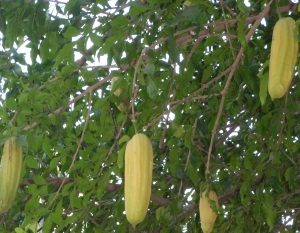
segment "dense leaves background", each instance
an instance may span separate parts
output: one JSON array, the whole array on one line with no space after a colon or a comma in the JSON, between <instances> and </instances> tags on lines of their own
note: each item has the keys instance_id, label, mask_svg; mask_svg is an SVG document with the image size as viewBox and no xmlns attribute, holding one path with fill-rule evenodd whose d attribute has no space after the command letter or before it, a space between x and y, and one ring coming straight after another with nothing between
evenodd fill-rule
<instances>
[{"instance_id":1,"label":"dense leaves background","mask_svg":"<svg viewBox=\"0 0 300 233\"><path fill-rule=\"evenodd\" d=\"M140 1L72 0L65 3L57 1L51 2L45 0L29 1L14 0L0 2L0 30L2 35L0 57L1 91L2 95L0 113L2 131L9 129L12 134L18 134L18 143L23 147L25 156L19 193L12 209L1 216L0 232L134 232L124 214L123 186L124 154L126 143L135 133L134 122L138 132L143 132L152 140L154 151L154 171L151 201L145 221L138 225L135 232L201 232L198 208L200 190L207 184L218 193L221 208L213 232L299 232L299 221L300 186L299 177L299 101L300 95L297 71L287 97L272 101L267 93L268 66L273 27L279 16L275 1L191 0L192 5L183 7L183 0L158 0ZM296 21L299 16L297 3L280 0L278 6L282 16L291 15ZM110 80L113 76L122 77L111 92ZM114 103L126 103L126 111L120 112ZM118 97L112 93L120 87L127 90ZM0 136L1 144L6 140L5 136Z\"/></svg>"}]
</instances>

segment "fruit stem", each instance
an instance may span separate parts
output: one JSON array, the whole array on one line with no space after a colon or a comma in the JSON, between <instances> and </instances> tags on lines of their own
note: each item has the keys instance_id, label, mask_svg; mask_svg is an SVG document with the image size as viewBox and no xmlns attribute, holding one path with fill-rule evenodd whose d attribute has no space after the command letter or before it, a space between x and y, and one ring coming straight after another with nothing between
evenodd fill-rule
<instances>
[{"instance_id":1,"label":"fruit stem","mask_svg":"<svg viewBox=\"0 0 300 233\"><path fill-rule=\"evenodd\" d=\"M137 128L135 123L133 123L134 128L135 130L135 134L137 134L138 133Z\"/></svg>"},{"instance_id":2,"label":"fruit stem","mask_svg":"<svg viewBox=\"0 0 300 233\"><path fill-rule=\"evenodd\" d=\"M279 18L280 20L282 17L279 9L278 2L279 1L276 1L276 6Z\"/></svg>"}]
</instances>

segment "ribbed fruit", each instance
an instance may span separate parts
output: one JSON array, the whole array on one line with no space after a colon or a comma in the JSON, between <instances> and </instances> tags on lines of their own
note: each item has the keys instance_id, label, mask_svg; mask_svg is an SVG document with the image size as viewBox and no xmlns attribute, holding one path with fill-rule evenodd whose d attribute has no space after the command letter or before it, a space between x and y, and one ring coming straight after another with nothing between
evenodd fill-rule
<instances>
[{"instance_id":1,"label":"ribbed fruit","mask_svg":"<svg viewBox=\"0 0 300 233\"><path fill-rule=\"evenodd\" d=\"M132 225L135 228L136 225L144 220L147 212L150 200L152 180L153 156L153 151L151 142L147 136L143 134L139 133L133 136L133 137L128 143L125 150L125 210L127 219Z\"/></svg>"},{"instance_id":2,"label":"ribbed fruit","mask_svg":"<svg viewBox=\"0 0 300 233\"><path fill-rule=\"evenodd\" d=\"M298 51L298 43L294 36L295 21L292 18L288 17L286 18L282 18L277 21L273 30L273 35L272 39L270 60L269 69L269 74L268 91L273 101L276 98L281 98L288 90L293 77Z\"/></svg>"},{"instance_id":3,"label":"ribbed fruit","mask_svg":"<svg viewBox=\"0 0 300 233\"><path fill-rule=\"evenodd\" d=\"M23 156L22 148L17 145L16 141L16 137L13 136L4 143L3 154L1 159L0 178L0 214L5 212L9 210L12 206L16 196L18 189L20 180L21 170L22 170Z\"/></svg>"},{"instance_id":4,"label":"ribbed fruit","mask_svg":"<svg viewBox=\"0 0 300 233\"><path fill-rule=\"evenodd\" d=\"M215 212L214 211L211 206L209 200L214 201L217 209L219 208L218 199L217 195L214 191L210 191L207 197L207 190L205 190L201 195L199 205L200 219L201 225L201 229L202 229L204 233L209 233L212 231L214 224L215 221L217 217L217 213Z\"/></svg>"}]
</instances>

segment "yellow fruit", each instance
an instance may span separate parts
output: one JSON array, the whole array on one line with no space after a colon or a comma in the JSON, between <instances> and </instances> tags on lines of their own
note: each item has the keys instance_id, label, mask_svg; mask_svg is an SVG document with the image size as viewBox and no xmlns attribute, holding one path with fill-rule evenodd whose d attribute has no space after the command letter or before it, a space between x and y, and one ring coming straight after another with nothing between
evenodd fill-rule
<instances>
[{"instance_id":1,"label":"yellow fruit","mask_svg":"<svg viewBox=\"0 0 300 233\"><path fill-rule=\"evenodd\" d=\"M150 200L152 180L153 155L153 151L151 142L147 136L140 133L135 135L128 143L126 147L125 154L125 209L127 220L131 223L134 228L139 223L143 221L146 215L148 208Z\"/></svg>"},{"instance_id":2,"label":"yellow fruit","mask_svg":"<svg viewBox=\"0 0 300 233\"><path fill-rule=\"evenodd\" d=\"M201 195L199 205L200 219L201 225L201 229L202 229L204 233L209 233L212 231L214 224L215 221L217 217L217 213L215 212L214 211L211 206L209 200L214 201L215 203L216 208L219 209L218 200L217 194L213 191L210 191L207 197L207 190L205 190Z\"/></svg>"},{"instance_id":3,"label":"yellow fruit","mask_svg":"<svg viewBox=\"0 0 300 233\"><path fill-rule=\"evenodd\" d=\"M5 212L9 210L12 206L18 190L20 180L21 170L22 170L23 156L22 148L17 145L16 141L16 137L12 137L7 140L4 144L3 154L1 159L0 178L0 214Z\"/></svg>"},{"instance_id":4,"label":"yellow fruit","mask_svg":"<svg viewBox=\"0 0 300 233\"><path fill-rule=\"evenodd\" d=\"M270 62L269 67L269 74L268 91L273 101L276 98L280 98L287 92L293 77L298 51L298 43L294 36L293 31L295 27L295 22L292 18L288 17L286 18L282 18L277 21L274 28L273 33L271 48Z\"/></svg>"},{"instance_id":5,"label":"yellow fruit","mask_svg":"<svg viewBox=\"0 0 300 233\"><path fill-rule=\"evenodd\" d=\"M116 104L117 108L121 111L124 111L125 104L127 103L127 99L126 99L117 105L117 102ZM118 97L126 90L123 88L118 88L115 92L114 90L114 95ZM120 77L116 76L114 77L113 77L111 81L111 86L113 90L113 86L116 81L120 79Z\"/></svg>"}]
</instances>

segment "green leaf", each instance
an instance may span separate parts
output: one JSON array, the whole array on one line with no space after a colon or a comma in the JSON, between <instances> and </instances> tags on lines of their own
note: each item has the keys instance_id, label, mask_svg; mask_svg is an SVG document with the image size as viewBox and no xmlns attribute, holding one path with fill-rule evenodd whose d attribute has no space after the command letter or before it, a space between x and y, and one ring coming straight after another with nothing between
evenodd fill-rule
<instances>
[{"instance_id":1,"label":"green leaf","mask_svg":"<svg viewBox=\"0 0 300 233\"><path fill-rule=\"evenodd\" d=\"M268 72L264 74L263 74L261 78L260 79L260 88L259 95L261 103L261 105L264 105L266 101L267 96L268 84L268 78L269 74Z\"/></svg>"},{"instance_id":2,"label":"green leaf","mask_svg":"<svg viewBox=\"0 0 300 233\"><path fill-rule=\"evenodd\" d=\"M58 67L58 65L62 63L62 61L73 62L74 62L74 50L73 48L74 44L72 43L68 43L64 45L62 49L60 49L57 55L55 60L55 64L53 65L52 69L54 69Z\"/></svg>"},{"instance_id":3,"label":"green leaf","mask_svg":"<svg viewBox=\"0 0 300 233\"><path fill-rule=\"evenodd\" d=\"M80 33L80 31L76 28L72 26L69 26L65 32L64 31L63 36L66 38L70 38L78 36Z\"/></svg>"},{"instance_id":4,"label":"green leaf","mask_svg":"<svg viewBox=\"0 0 300 233\"><path fill-rule=\"evenodd\" d=\"M51 215L48 217L47 217L43 223L43 231L47 232L51 232L52 223L51 219Z\"/></svg>"},{"instance_id":5,"label":"green leaf","mask_svg":"<svg viewBox=\"0 0 300 233\"><path fill-rule=\"evenodd\" d=\"M112 168L108 170L108 171L104 173L101 179L99 179L97 188L96 192L96 196L99 201L101 200L104 194L105 189L109 181L109 178L111 174L112 169L113 170Z\"/></svg>"},{"instance_id":6,"label":"green leaf","mask_svg":"<svg viewBox=\"0 0 300 233\"><path fill-rule=\"evenodd\" d=\"M40 185L47 185L47 182L46 181L43 177L35 175L33 176L34 182L35 184Z\"/></svg>"},{"instance_id":7,"label":"green leaf","mask_svg":"<svg viewBox=\"0 0 300 233\"><path fill-rule=\"evenodd\" d=\"M178 148L174 148L176 149L171 150L169 155L170 165L170 170L173 176L176 177L177 177L177 173L179 169L179 153Z\"/></svg>"},{"instance_id":8,"label":"green leaf","mask_svg":"<svg viewBox=\"0 0 300 233\"><path fill-rule=\"evenodd\" d=\"M86 133L85 131L84 137L84 141L88 143L97 143L98 141L97 137L96 139L94 135L95 134L90 133L92 132L87 131Z\"/></svg>"},{"instance_id":9,"label":"green leaf","mask_svg":"<svg viewBox=\"0 0 300 233\"><path fill-rule=\"evenodd\" d=\"M205 70L204 70L201 82L204 83L206 82L209 77L211 77L212 73L212 66L207 67Z\"/></svg>"},{"instance_id":10,"label":"green leaf","mask_svg":"<svg viewBox=\"0 0 300 233\"><path fill-rule=\"evenodd\" d=\"M197 170L190 161L188 164L187 171L187 173L189 177L196 187L198 185L199 177L200 179L199 175L199 171L197 171Z\"/></svg>"},{"instance_id":11,"label":"green leaf","mask_svg":"<svg viewBox=\"0 0 300 233\"><path fill-rule=\"evenodd\" d=\"M98 34L91 33L90 36L90 38L92 42L95 46L100 47L103 45L103 39L102 37L97 35Z\"/></svg>"},{"instance_id":12,"label":"green leaf","mask_svg":"<svg viewBox=\"0 0 300 233\"><path fill-rule=\"evenodd\" d=\"M58 164L61 158L60 157L56 157L54 158L50 161L49 171L50 170L55 170L56 172Z\"/></svg>"},{"instance_id":13,"label":"green leaf","mask_svg":"<svg viewBox=\"0 0 300 233\"><path fill-rule=\"evenodd\" d=\"M63 197L66 196L68 196L70 193L70 188L74 186L74 185L73 181L72 183L65 184L62 189L61 194Z\"/></svg>"},{"instance_id":14,"label":"green leaf","mask_svg":"<svg viewBox=\"0 0 300 233\"><path fill-rule=\"evenodd\" d=\"M129 11L128 15L131 16L135 16L140 15L140 14L152 9L153 8L147 5L139 3L141 2L135 1L133 1L128 4L131 6L132 6Z\"/></svg>"},{"instance_id":15,"label":"green leaf","mask_svg":"<svg viewBox=\"0 0 300 233\"><path fill-rule=\"evenodd\" d=\"M63 225L63 217L62 219L63 212L62 205L62 201L60 200L57 204L54 212L51 213L50 217L52 222L58 225Z\"/></svg>"},{"instance_id":16,"label":"green leaf","mask_svg":"<svg viewBox=\"0 0 300 233\"><path fill-rule=\"evenodd\" d=\"M246 47L244 46L247 46L246 39L245 40L244 25L245 21L247 17L246 15L242 15L244 16L240 16L239 19L237 30L238 30L238 38L242 45L242 46Z\"/></svg>"},{"instance_id":17,"label":"green leaf","mask_svg":"<svg viewBox=\"0 0 300 233\"><path fill-rule=\"evenodd\" d=\"M122 15L118 15L117 17L110 22L110 25L113 26L111 27L116 29L121 28L127 26L128 26L129 22L126 16Z\"/></svg>"},{"instance_id":18,"label":"green leaf","mask_svg":"<svg viewBox=\"0 0 300 233\"><path fill-rule=\"evenodd\" d=\"M26 157L26 165L30 168L38 169L38 163L36 159L35 160L34 156L28 155Z\"/></svg>"},{"instance_id":19,"label":"green leaf","mask_svg":"<svg viewBox=\"0 0 300 233\"><path fill-rule=\"evenodd\" d=\"M37 233L38 227L38 222L37 221L32 223L30 225L29 223L26 227L25 225L25 229L26 231L31 230L32 233Z\"/></svg>"},{"instance_id":20,"label":"green leaf","mask_svg":"<svg viewBox=\"0 0 300 233\"><path fill-rule=\"evenodd\" d=\"M156 219L159 221L161 217L161 213L163 212L164 207L161 207L157 208L157 209L155 213L156 213Z\"/></svg>"},{"instance_id":21,"label":"green leaf","mask_svg":"<svg viewBox=\"0 0 300 233\"><path fill-rule=\"evenodd\" d=\"M182 12L181 16L187 19L192 23L197 24L198 24L200 28L204 22L205 17L202 8L198 7L185 7ZM172 27L173 25L173 24L182 19L181 18L180 15L178 19L178 17L174 18L171 22ZM197 3L199 3L198 1Z\"/></svg>"},{"instance_id":22,"label":"green leaf","mask_svg":"<svg viewBox=\"0 0 300 233\"><path fill-rule=\"evenodd\" d=\"M27 136L28 135L18 134L17 141L16 141L18 146L23 147L28 147Z\"/></svg>"},{"instance_id":23,"label":"green leaf","mask_svg":"<svg viewBox=\"0 0 300 233\"><path fill-rule=\"evenodd\" d=\"M268 205L264 203L262 207L262 209L265 215L267 224L268 224L270 230L274 227L274 223L275 217L276 215L274 210Z\"/></svg>"},{"instance_id":24,"label":"green leaf","mask_svg":"<svg viewBox=\"0 0 300 233\"><path fill-rule=\"evenodd\" d=\"M80 220L80 218L84 212L83 209L82 211L76 212L69 216L64 220L64 226L66 227L70 225L74 225L72 224L77 221L79 218Z\"/></svg>"},{"instance_id":25,"label":"green leaf","mask_svg":"<svg viewBox=\"0 0 300 233\"><path fill-rule=\"evenodd\" d=\"M21 228L19 227L17 227L14 229L15 233L26 233L26 231L25 231Z\"/></svg>"},{"instance_id":26,"label":"green leaf","mask_svg":"<svg viewBox=\"0 0 300 233\"><path fill-rule=\"evenodd\" d=\"M147 91L149 95L150 98L154 100L157 98L158 94L158 89L156 85L150 77L147 78L148 83L147 86Z\"/></svg>"},{"instance_id":27,"label":"green leaf","mask_svg":"<svg viewBox=\"0 0 300 233\"><path fill-rule=\"evenodd\" d=\"M73 6L74 7L76 4L77 2L78 4L78 0L71 0L67 2L65 6L64 13L65 13L71 10Z\"/></svg>"},{"instance_id":28,"label":"green leaf","mask_svg":"<svg viewBox=\"0 0 300 233\"><path fill-rule=\"evenodd\" d=\"M294 191L296 187L295 186L296 174L296 170L294 166L289 168L288 168L285 173L285 180L288 181L289 185L290 190L291 188L291 191Z\"/></svg>"},{"instance_id":29,"label":"green leaf","mask_svg":"<svg viewBox=\"0 0 300 233\"><path fill-rule=\"evenodd\" d=\"M4 15L4 10L2 9L0 9L0 29L1 33L5 35L6 25L6 21Z\"/></svg>"},{"instance_id":30,"label":"green leaf","mask_svg":"<svg viewBox=\"0 0 300 233\"><path fill-rule=\"evenodd\" d=\"M121 144L130 140L130 137L127 135L123 135L119 140L119 145L121 145Z\"/></svg>"},{"instance_id":31,"label":"green leaf","mask_svg":"<svg viewBox=\"0 0 300 233\"><path fill-rule=\"evenodd\" d=\"M71 65L67 65L62 68L61 73L62 77L66 77L76 70L78 68L76 64L74 63L69 64Z\"/></svg>"},{"instance_id":32,"label":"green leaf","mask_svg":"<svg viewBox=\"0 0 300 233\"><path fill-rule=\"evenodd\" d=\"M119 150L118 154L118 158L117 161L118 167L119 169L123 168L124 162L125 153L126 145L125 145Z\"/></svg>"},{"instance_id":33,"label":"green leaf","mask_svg":"<svg viewBox=\"0 0 300 233\"><path fill-rule=\"evenodd\" d=\"M145 67L146 68L141 69L141 71L145 74L153 75L155 71L155 67L154 64L148 63L147 63Z\"/></svg>"},{"instance_id":34,"label":"green leaf","mask_svg":"<svg viewBox=\"0 0 300 233\"><path fill-rule=\"evenodd\" d=\"M184 128L180 125L175 124L177 123L173 123L171 126L171 127L173 131L174 136L178 138L181 138L182 137L184 133Z\"/></svg>"},{"instance_id":35,"label":"green leaf","mask_svg":"<svg viewBox=\"0 0 300 233\"><path fill-rule=\"evenodd\" d=\"M101 98L97 99L93 107L94 107L95 110L102 110L107 107L107 98Z\"/></svg>"},{"instance_id":36,"label":"green leaf","mask_svg":"<svg viewBox=\"0 0 300 233\"><path fill-rule=\"evenodd\" d=\"M248 9L245 4L245 1L243 0L238 0L237 3L238 8L241 12L246 13L247 13Z\"/></svg>"},{"instance_id":37,"label":"green leaf","mask_svg":"<svg viewBox=\"0 0 300 233\"><path fill-rule=\"evenodd\" d=\"M38 191L37 189L37 185L33 184L29 184L28 187L28 192L33 195L37 195Z\"/></svg>"},{"instance_id":38,"label":"green leaf","mask_svg":"<svg viewBox=\"0 0 300 233\"><path fill-rule=\"evenodd\" d=\"M110 50L111 52L112 47L115 43L117 41L121 40L121 39L123 36L122 31L118 31L111 36L106 39L103 46L101 50L101 55L107 54Z\"/></svg>"},{"instance_id":39,"label":"green leaf","mask_svg":"<svg viewBox=\"0 0 300 233\"><path fill-rule=\"evenodd\" d=\"M78 208L82 207L82 199L77 196L77 192L76 188L73 188L73 189L70 194L70 204L72 209Z\"/></svg>"},{"instance_id":40,"label":"green leaf","mask_svg":"<svg viewBox=\"0 0 300 233\"><path fill-rule=\"evenodd\" d=\"M176 42L173 36L173 35L169 36L168 35L167 45L168 51L170 56L172 60L178 63L180 63L179 57L179 53Z\"/></svg>"},{"instance_id":41,"label":"green leaf","mask_svg":"<svg viewBox=\"0 0 300 233\"><path fill-rule=\"evenodd\" d=\"M42 144L42 148L45 153L49 156L52 157L51 146L50 142L48 137L44 137L44 140Z\"/></svg>"},{"instance_id":42,"label":"green leaf","mask_svg":"<svg viewBox=\"0 0 300 233\"><path fill-rule=\"evenodd\" d=\"M10 97L11 98L7 98L6 101L6 106L7 108L12 110L16 109L18 105L15 99Z\"/></svg>"},{"instance_id":43,"label":"green leaf","mask_svg":"<svg viewBox=\"0 0 300 233\"><path fill-rule=\"evenodd\" d=\"M252 171L253 171L252 164L252 163L248 156L244 156L244 165L247 170Z\"/></svg>"}]
</instances>

